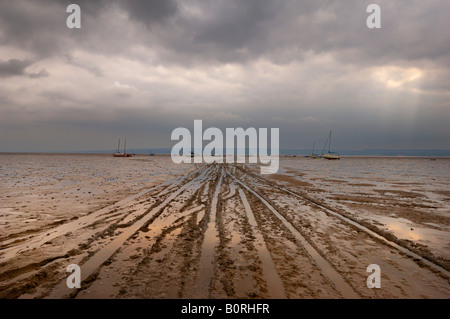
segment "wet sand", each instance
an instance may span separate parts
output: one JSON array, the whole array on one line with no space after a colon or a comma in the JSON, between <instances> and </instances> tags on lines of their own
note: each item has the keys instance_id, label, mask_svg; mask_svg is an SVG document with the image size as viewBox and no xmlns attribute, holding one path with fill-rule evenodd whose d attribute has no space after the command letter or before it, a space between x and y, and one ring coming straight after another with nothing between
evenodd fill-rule
<instances>
[{"instance_id":1,"label":"wet sand","mask_svg":"<svg viewBox=\"0 0 450 319\"><path fill-rule=\"evenodd\" d=\"M282 157L279 174L261 176L257 165L174 165L168 156L140 156L118 160L105 155L1 155L0 232L0 298L450 298L450 242L450 160L427 161L423 159L363 159L345 158L338 162L300 158ZM82 288L69 290L66 285L66 267L71 264L81 265ZM378 264L381 269L381 289L369 289L366 284L369 264Z\"/></svg>"}]
</instances>

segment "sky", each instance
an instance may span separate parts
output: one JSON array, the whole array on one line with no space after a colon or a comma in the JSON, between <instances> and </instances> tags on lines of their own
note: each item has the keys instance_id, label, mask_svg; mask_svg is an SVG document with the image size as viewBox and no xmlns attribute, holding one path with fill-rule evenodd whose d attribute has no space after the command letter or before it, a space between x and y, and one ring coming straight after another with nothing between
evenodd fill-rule
<instances>
[{"instance_id":1,"label":"sky","mask_svg":"<svg viewBox=\"0 0 450 319\"><path fill-rule=\"evenodd\" d=\"M448 29L450 0L372 0L368 1L280 0L109 0L61 0L0 0L0 151L61 151L114 149L119 138L126 138L129 148L172 147L171 132L178 127L185 127L192 131L195 119L202 119L204 128L280 128L280 148L307 149L316 141L316 148L322 148L329 131L333 130L333 148L350 150L374 148L401 149L450 149L450 33ZM68 29L66 8L71 2L81 6L81 29ZM381 29L368 29L366 7L373 2L381 7Z\"/></svg>"}]
</instances>

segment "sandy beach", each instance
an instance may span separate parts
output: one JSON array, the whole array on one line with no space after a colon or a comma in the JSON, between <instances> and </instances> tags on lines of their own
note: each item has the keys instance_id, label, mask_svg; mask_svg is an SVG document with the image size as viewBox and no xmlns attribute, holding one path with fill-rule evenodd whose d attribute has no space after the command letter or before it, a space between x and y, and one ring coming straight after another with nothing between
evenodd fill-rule
<instances>
[{"instance_id":1,"label":"sandy beach","mask_svg":"<svg viewBox=\"0 0 450 319\"><path fill-rule=\"evenodd\" d=\"M450 232L448 160L377 158L346 158L339 162L282 156L279 174L259 175L258 165L174 165L168 156L138 156L131 159L116 159L103 155L2 155L0 282L2 298L446 298L450 297L449 270ZM83 282L81 289L69 290L66 285L66 267L71 264L80 264ZM368 289L366 267L376 263L381 267L382 289Z\"/></svg>"},{"instance_id":2,"label":"sandy beach","mask_svg":"<svg viewBox=\"0 0 450 319\"><path fill-rule=\"evenodd\" d=\"M0 159L0 298L335 298L450 298L450 159L430 160L426 158L345 158L336 162L298 157L281 157L279 173L272 175L260 175L258 165L174 164L168 156L141 156L119 159L106 155L1 154ZM67 266L77 263L81 267L82 289L67 289ZM367 266L378 264L381 270L381 289L367 288Z\"/></svg>"}]
</instances>

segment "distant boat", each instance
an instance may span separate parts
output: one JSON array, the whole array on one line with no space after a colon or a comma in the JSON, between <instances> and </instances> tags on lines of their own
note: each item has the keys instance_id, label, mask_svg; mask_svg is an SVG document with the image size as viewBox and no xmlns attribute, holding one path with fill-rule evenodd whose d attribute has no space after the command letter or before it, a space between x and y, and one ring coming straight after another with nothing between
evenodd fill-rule
<instances>
[{"instance_id":1,"label":"distant boat","mask_svg":"<svg viewBox=\"0 0 450 319\"><path fill-rule=\"evenodd\" d=\"M312 154L311 155L307 155L304 157L309 158L316 159L320 158L320 156L314 153L315 147L315 141L313 144Z\"/></svg>"},{"instance_id":2,"label":"distant boat","mask_svg":"<svg viewBox=\"0 0 450 319\"><path fill-rule=\"evenodd\" d=\"M134 154L126 153L126 140L125 138L124 148L124 152L122 153L120 153L120 140L119 138L118 147L116 151L113 155L113 157L132 157L133 155Z\"/></svg>"},{"instance_id":3,"label":"distant boat","mask_svg":"<svg viewBox=\"0 0 450 319\"><path fill-rule=\"evenodd\" d=\"M340 160L340 154L336 154L335 152L331 152L331 140L332 132L330 131L329 135L323 149L321 157L325 159L332 160ZM324 152L327 142L328 144L328 153L324 154Z\"/></svg>"}]
</instances>

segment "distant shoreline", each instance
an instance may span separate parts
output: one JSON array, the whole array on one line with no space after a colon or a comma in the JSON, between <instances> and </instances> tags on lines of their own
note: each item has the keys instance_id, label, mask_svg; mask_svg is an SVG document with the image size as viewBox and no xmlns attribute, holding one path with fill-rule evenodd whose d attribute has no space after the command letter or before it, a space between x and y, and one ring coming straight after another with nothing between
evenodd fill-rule
<instances>
[{"instance_id":1,"label":"distant shoreline","mask_svg":"<svg viewBox=\"0 0 450 319\"><path fill-rule=\"evenodd\" d=\"M341 158L372 158L409 159L450 159L450 155L384 155L367 155L363 154L359 155L351 155L341 154ZM3 155L39 155L70 156L100 156L109 157L113 153L99 152L0 152L0 156ZM155 153L152 155L148 154L138 153L133 155L138 157L142 157L161 156L168 157L171 155L167 153ZM280 154L280 157L285 158L304 158L306 154Z\"/></svg>"}]
</instances>

